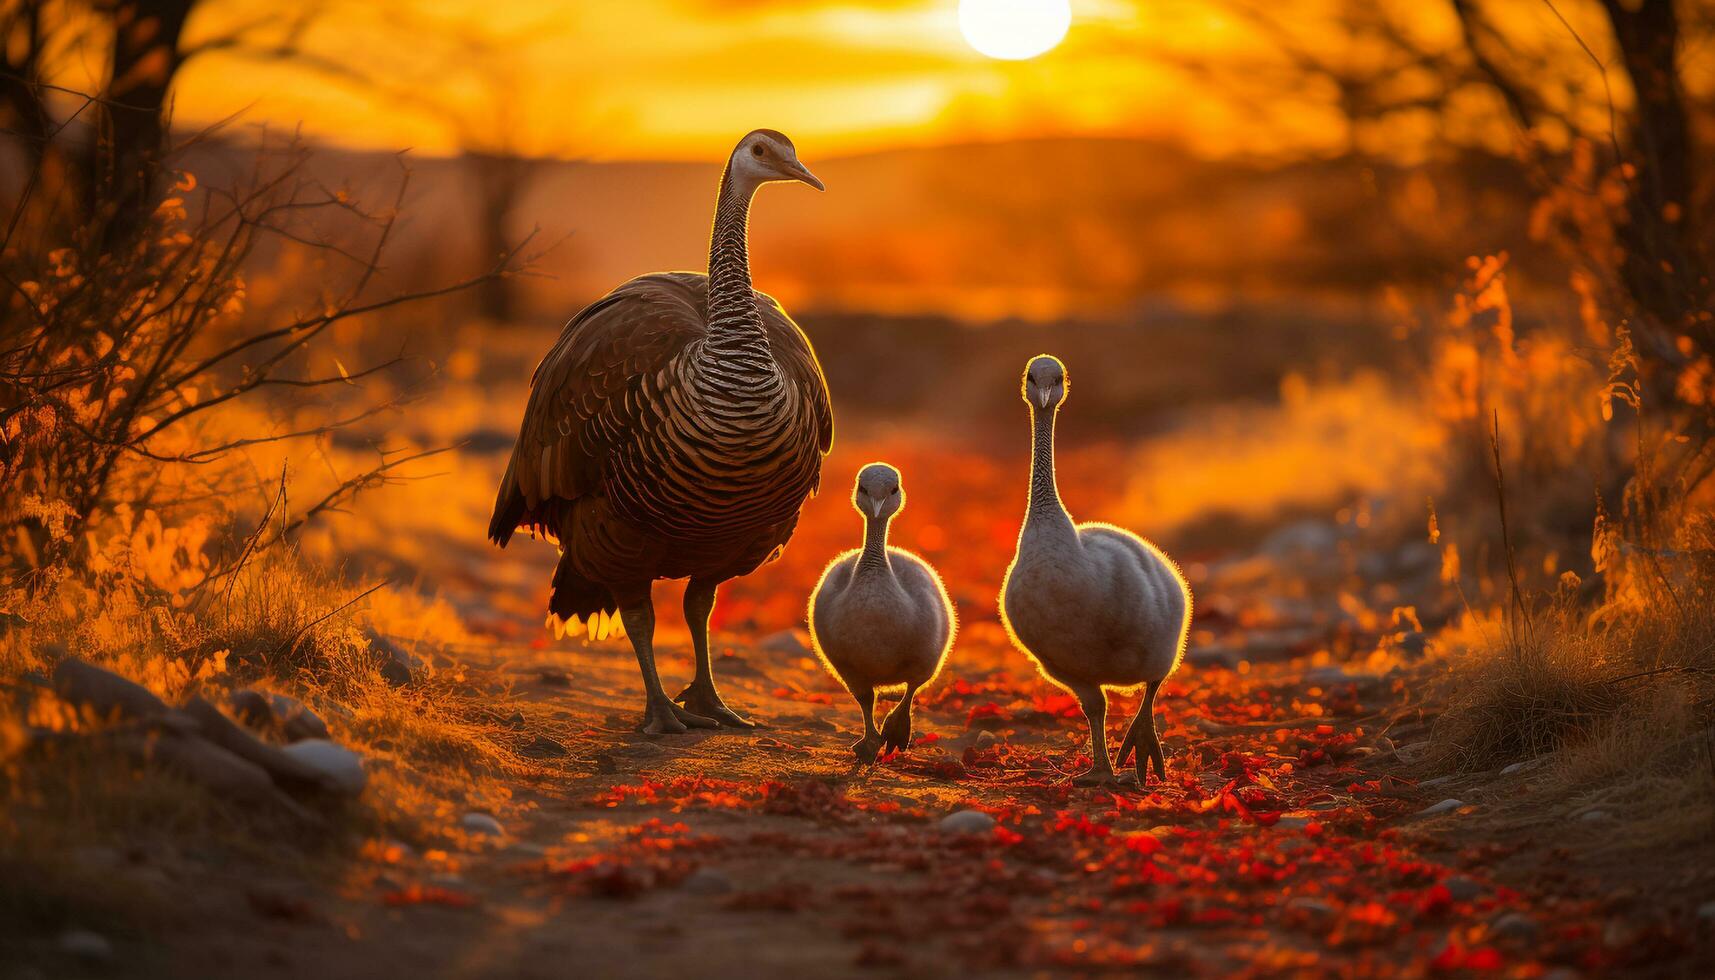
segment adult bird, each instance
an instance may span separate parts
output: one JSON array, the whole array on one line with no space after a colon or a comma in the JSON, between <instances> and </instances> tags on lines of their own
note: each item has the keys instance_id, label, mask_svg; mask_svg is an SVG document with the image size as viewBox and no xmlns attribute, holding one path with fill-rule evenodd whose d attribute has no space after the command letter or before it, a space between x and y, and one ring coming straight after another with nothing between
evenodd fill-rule
<instances>
[{"instance_id":1,"label":"adult bird","mask_svg":"<svg viewBox=\"0 0 1715 980\"><path fill-rule=\"evenodd\" d=\"M642 729L650 733L681 733L689 727L753 726L726 706L717 692L710 662L709 622L720 584L779 556L795 529L801 506L819 487L822 458L831 446L834 422L825 380L809 341L776 301L752 288L747 249L747 217L754 194L766 182L799 181L822 191L824 184L799 162L790 139L765 128L743 136L730 156L719 185L706 276L685 272L647 274L620 286L575 316L537 368L520 433L498 494L488 536L502 548L520 527L556 537L562 554L552 582L551 615L603 637L622 628L634 647L647 697ZM688 578L683 605L697 660L694 679L675 700L667 698L654 662L652 580Z\"/></svg>"}]
</instances>

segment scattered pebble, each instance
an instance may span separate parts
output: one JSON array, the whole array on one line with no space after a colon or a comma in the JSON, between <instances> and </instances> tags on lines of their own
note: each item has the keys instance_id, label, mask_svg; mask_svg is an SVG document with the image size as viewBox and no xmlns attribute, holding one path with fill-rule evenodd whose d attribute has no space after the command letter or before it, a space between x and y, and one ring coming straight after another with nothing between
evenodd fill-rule
<instances>
[{"instance_id":1,"label":"scattered pebble","mask_svg":"<svg viewBox=\"0 0 1715 980\"><path fill-rule=\"evenodd\" d=\"M1423 780L1417 784L1421 787L1433 787L1447 784L1452 781L1452 775L1446 775Z\"/></svg>"},{"instance_id":2,"label":"scattered pebble","mask_svg":"<svg viewBox=\"0 0 1715 980\"><path fill-rule=\"evenodd\" d=\"M554 668L545 668L538 671L538 682L544 686L557 687L570 687L571 679L565 670Z\"/></svg>"},{"instance_id":3,"label":"scattered pebble","mask_svg":"<svg viewBox=\"0 0 1715 980\"><path fill-rule=\"evenodd\" d=\"M1518 912L1511 912L1499 916L1490 923L1489 928L1492 935L1502 938L1521 941L1533 940L1540 931L1540 926L1530 917Z\"/></svg>"},{"instance_id":4,"label":"scattered pebble","mask_svg":"<svg viewBox=\"0 0 1715 980\"><path fill-rule=\"evenodd\" d=\"M1451 812L1466 805L1460 800L1448 798L1417 812L1416 816L1428 816Z\"/></svg>"},{"instance_id":5,"label":"scattered pebble","mask_svg":"<svg viewBox=\"0 0 1715 980\"><path fill-rule=\"evenodd\" d=\"M307 739L285 746L281 750L309 768L315 770L329 789L350 797L355 797L361 794L368 780L361 756L347 748L323 739Z\"/></svg>"},{"instance_id":6,"label":"scattered pebble","mask_svg":"<svg viewBox=\"0 0 1715 980\"><path fill-rule=\"evenodd\" d=\"M980 730L973 744L978 749L985 749L994 745L1000 741L999 737L993 732L988 730Z\"/></svg>"},{"instance_id":7,"label":"scattered pebble","mask_svg":"<svg viewBox=\"0 0 1715 980\"><path fill-rule=\"evenodd\" d=\"M498 820L490 814L474 811L465 814L461 819L461 825L465 830L475 834L498 838L505 837L505 830Z\"/></svg>"},{"instance_id":8,"label":"scattered pebble","mask_svg":"<svg viewBox=\"0 0 1715 980\"><path fill-rule=\"evenodd\" d=\"M1581 820L1587 822L1596 822L1608 819L1609 815L1607 811L1599 809L1593 809L1583 812L1580 816Z\"/></svg>"},{"instance_id":9,"label":"scattered pebble","mask_svg":"<svg viewBox=\"0 0 1715 980\"><path fill-rule=\"evenodd\" d=\"M807 642L807 635L796 629L785 629L769 635L760 641L759 647L764 650L796 656L802 656L810 653L810 647Z\"/></svg>"},{"instance_id":10,"label":"scattered pebble","mask_svg":"<svg viewBox=\"0 0 1715 980\"><path fill-rule=\"evenodd\" d=\"M709 868L699 868L684 879L681 887L687 893L699 895L711 895L732 893L735 887L731 879L723 873Z\"/></svg>"},{"instance_id":11,"label":"scattered pebble","mask_svg":"<svg viewBox=\"0 0 1715 980\"><path fill-rule=\"evenodd\" d=\"M84 960L94 962L103 962L112 958L113 950L110 941L102 935L93 931L84 929L69 929L59 934L56 944L62 953Z\"/></svg>"},{"instance_id":12,"label":"scattered pebble","mask_svg":"<svg viewBox=\"0 0 1715 980\"><path fill-rule=\"evenodd\" d=\"M563 757L569 754L569 750L560 742L545 734L540 734L521 750L524 755L534 758L554 758Z\"/></svg>"},{"instance_id":13,"label":"scattered pebble","mask_svg":"<svg viewBox=\"0 0 1715 980\"><path fill-rule=\"evenodd\" d=\"M1483 894L1484 890L1481 884L1466 875L1455 875L1447 878L1442 883L1448 890L1453 899L1457 901L1471 901Z\"/></svg>"},{"instance_id":14,"label":"scattered pebble","mask_svg":"<svg viewBox=\"0 0 1715 980\"><path fill-rule=\"evenodd\" d=\"M1300 896L1290 899L1285 907L1289 910L1319 917L1332 916L1335 912L1334 906L1318 899L1306 896Z\"/></svg>"},{"instance_id":15,"label":"scattered pebble","mask_svg":"<svg viewBox=\"0 0 1715 980\"><path fill-rule=\"evenodd\" d=\"M943 832L976 834L990 832L995 826L997 821L990 815L981 811L963 810L952 813L940 820L939 827Z\"/></svg>"}]
</instances>

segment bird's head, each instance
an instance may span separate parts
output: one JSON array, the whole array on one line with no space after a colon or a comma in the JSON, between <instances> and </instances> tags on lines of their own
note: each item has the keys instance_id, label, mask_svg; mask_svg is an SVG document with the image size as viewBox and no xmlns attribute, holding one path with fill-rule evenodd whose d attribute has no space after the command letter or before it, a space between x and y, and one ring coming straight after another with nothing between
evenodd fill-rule
<instances>
[{"instance_id":1,"label":"bird's head","mask_svg":"<svg viewBox=\"0 0 1715 980\"><path fill-rule=\"evenodd\" d=\"M903 507L905 498L899 472L888 464L877 462L866 465L858 474L853 496L854 506L866 520L875 519L889 519Z\"/></svg>"},{"instance_id":2,"label":"bird's head","mask_svg":"<svg viewBox=\"0 0 1715 980\"><path fill-rule=\"evenodd\" d=\"M825 190L822 181L812 174L798 159L792 141L779 131L759 129L748 133L736 146L729 161L729 171L734 178L744 183L751 191L765 183L779 181L799 181L820 190Z\"/></svg>"},{"instance_id":3,"label":"bird's head","mask_svg":"<svg viewBox=\"0 0 1715 980\"><path fill-rule=\"evenodd\" d=\"M1028 363L1022 382L1022 396L1033 409L1058 408L1065 398L1068 390L1065 365L1058 358L1048 354L1040 354Z\"/></svg>"}]
</instances>

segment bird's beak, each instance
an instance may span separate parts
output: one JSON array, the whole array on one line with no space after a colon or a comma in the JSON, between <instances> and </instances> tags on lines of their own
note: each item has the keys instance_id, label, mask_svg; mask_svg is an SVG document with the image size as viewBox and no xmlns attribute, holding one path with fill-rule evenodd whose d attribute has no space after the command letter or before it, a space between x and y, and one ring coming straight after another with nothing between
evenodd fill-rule
<instances>
[{"instance_id":1,"label":"bird's beak","mask_svg":"<svg viewBox=\"0 0 1715 980\"><path fill-rule=\"evenodd\" d=\"M1047 405L1049 398L1049 392L1046 390L1040 390L1038 398L1040 407L1045 408Z\"/></svg>"},{"instance_id":2,"label":"bird's beak","mask_svg":"<svg viewBox=\"0 0 1715 980\"><path fill-rule=\"evenodd\" d=\"M825 191L825 186L821 180L795 159L786 163L784 170L791 178L813 187L819 191Z\"/></svg>"},{"instance_id":3,"label":"bird's beak","mask_svg":"<svg viewBox=\"0 0 1715 980\"><path fill-rule=\"evenodd\" d=\"M883 501L872 501L872 514L874 517L879 518L883 505Z\"/></svg>"}]
</instances>

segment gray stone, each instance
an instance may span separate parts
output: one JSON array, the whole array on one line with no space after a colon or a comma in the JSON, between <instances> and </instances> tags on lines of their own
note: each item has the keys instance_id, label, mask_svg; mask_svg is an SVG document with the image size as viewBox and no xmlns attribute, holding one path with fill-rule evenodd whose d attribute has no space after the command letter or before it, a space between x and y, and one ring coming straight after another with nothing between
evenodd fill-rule
<instances>
[{"instance_id":1,"label":"gray stone","mask_svg":"<svg viewBox=\"0 0 1715 980\"><path fill-rule=\"evenodd\" d=\"M940 830L949 833L977 834L989 832L995 827L997 821L990 815L981 811L969 810L961 810L943 817L939 823Z\"/></svg>"},{"instance_id":2,"label":"gray stone","mask_svg":"<svg viewBox=\"0 0 1715 980\"><path fill-rule=\"evenodd\" d=\"M1449 775L1441 776L1423 780L1417 784L1421 787L1434 787L1444 785L1452 781L1453 777Z\"/></svg>"},{"instance_id":3,"label":"gray stone","mask_svg":"<svg viewBox=\"0 0 1715 980\"><path fill-rule=\"evenodd\" d=\"M1509 912L1494 919L1489 925L1490 933L1498 937L1512 940L1527 941L1534 939L1540 931L1540 926L1528 916L1517 912Z\"/></svg>"},{"instance_id":4,"label":"gray stone","mask_svg":"<svg viewBox=\"0 0 1715 980\"><path fill-rule=\"evenodd\" d=\"M355 797L361 794L367 782L362 757L351 750L327 740L307 739L284 747L281 751L316 772L323 785L330 790L349 797Z\"/></svg>"},{"instance_id":5,"label":"gray stone","mask_svg":"<svg viewBox=\"0 0 1715 980\"><path fill-rule=\"evenodd\" d=\"M1592 809L1582 813L1579 819L1585 822L1597 822L1607 820L1610 814L1607 811L1599 809Z\"/></svg>"},{"instance_id":6,"label":"gray stone","mask_svg":"<svg viewBox=\"0 0 1715 980\"><path fill-rule=\"evenodd\" d=\"M274 781L285 788L302 790L319 788L338 789L326 784L321 772L272 745L261 741L233 722L211 703L196 695L186 702L183 711L198 722L202 733L209 741L247 761L264 769Z\"/></svg>"},{"instance_id":7,"label":"gray stone","mask_svg":"<svg viewBox=\"0 0 1715 980\"><path fill-rule=\"evenodd\" d=\"M688 893L698 895L715 895L732 893L735 887L731 879L723 873L709 868L699 868L684 879L681 888Z\"/></svg>"},{"instance_id":8,"label":"gray stone","mask_svg":"<svg viewBox=\"0 0 1715 980\"><path fill-rule=\"evenodd\" d=\"M105 962L113 957L113 948L108 939L100 934L90 930L73 928L60 932L55 944L62 953L89 962Z\"/></svg>"},{"instance_id":9,"label":"gray stone","mask_svg":"<svg viewBox=\"0 0 1715 980\"><path fill-rule=\"evenodd\" d=\"M810 653L811 649L802 631L795 629L785 629L769 635L760 641L759 646L763 650L802 657Z\"/></svg>"},{"instance_id":10,"label":"gray stone","mask_svg":"<svg viewBox=\"0 0 1715 980\"><path fill-rule=\"evenodd\" d=\"M1465 805L1462 801L1456 799L1448 798L1417 812L1416 816L1429 816L1447 813L1457 810Z\"/></svg>"},{"instance_id":11,"label":"gray stone","mask_svg":"<svg viewBox=\"0 0 1715 980\"><path fill-rule=\"evenodd\" d=\"M464 814L461 820L461 825L466 831L481 836L500 838L505 837L505 830L498 820L490 814L475 811Z\"/></svg>"},{"instance_id":12,"label":"gray stone","mask_svg":"<svg viewBox=\"0 0 1715 980\"><path fill-rule=\"evenodd\" d=\"M1478 882L1468 876L1456 875L1446 879L1443 883L1455 901L1471 901L1483 894L1484 889Z\"/></svg>"},{"instance_id":13,"label":"gray stone","mask_svg":"<svg viewBox=\"0 0 1715 980\"><path fill-rule=\"evenodd\" d=\"M63 700L91 708L101 715L131 718L147 718L166 713L169 709L166 704L145 688L123 677L74 658L67 658L54 667L53 683L55 692Z\"/></svg>"},{"instance_id":14,"label":"gray stone","mask_svg":"<svg viewBox=\"0 0 1715 980\"><path fill-rule=\"evenodd\" d=\"M988 730L981 730L976 737L974 743L974 747L980 750L990 748L1001 741L997 735L993 732Z\"/></svg>"},{"instance_id":15,"label":"gray stone","mask_svg":"<svg viewBox=\"0 0 1715 980\"><path fill-rule=\"evenodd\" d=\"M1285 907L1289 910L1307 914L1318 918L1332 916L1336 911L1332 905L1318 899L1306 896L1300 896L1289 900Z\"/></svg>"},{"instance_id":16,"label":"gray stone","mask_svg":"<svg viewBox=\"0 0 1715 980\"><path fill-rule=\"evenodd\" d=\"M570 752L562 743L545 734L541 734L520 750L523 755L533 758L555 758L567 756Z\"/></svg>"},{"instance_id":17,"label":"gray stone","mask_svg":"<svg viewBox=\"0 0 1715 980\"><path fill-rule=\"evenodd\" d=\"M231 694L230 703L241 720L253 727L264 729L277 728L287 741L297 741L305 739L330 739L331 735L326 723L307 706L298 700L282 694L242 689Z\"/></svg>"},{"instance_id":18,"label":"gray stone","mask_svg":"<svg viewBox=\"0 0 1715 980\"><path fill-rule=\"evenodd\" d=\"M388 638L372 628L365 630L371 652L378 656L380 673L392 686L404 686L410 684L422 668L422 661Z\"/></svg>"}]
</instances>

